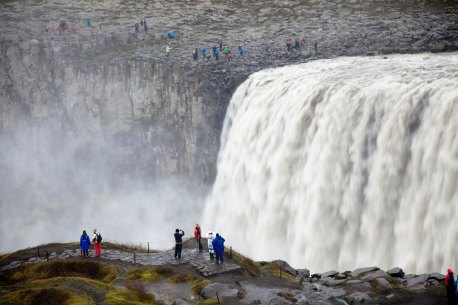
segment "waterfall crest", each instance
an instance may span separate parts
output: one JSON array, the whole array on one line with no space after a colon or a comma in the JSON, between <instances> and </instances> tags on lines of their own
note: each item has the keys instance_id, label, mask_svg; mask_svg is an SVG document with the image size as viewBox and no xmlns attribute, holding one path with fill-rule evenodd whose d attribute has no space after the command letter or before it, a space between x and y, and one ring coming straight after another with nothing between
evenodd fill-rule
<instances>
[{"instance_id":1,"label":"waterfall crest","mask_svg":"<svg viewBox=\"0 0 458 305\"><path fill-rule=\"evenodd\" d=\"M399 266L410 272L444 271L447 266L456 266L458 262L458 141L458 53L441 54L396 55L383 57L356 57L317 61L295 66L263 71L254 74L237 89L229 105L224 124L218 161L217 177L212 191L207 200L204 218L204 227L223 234L231 245L258 260L283 258L296 267L306 267L318 272L334 269L343 270L375 265L384 268Z\"/></svg>"}]
</instances>

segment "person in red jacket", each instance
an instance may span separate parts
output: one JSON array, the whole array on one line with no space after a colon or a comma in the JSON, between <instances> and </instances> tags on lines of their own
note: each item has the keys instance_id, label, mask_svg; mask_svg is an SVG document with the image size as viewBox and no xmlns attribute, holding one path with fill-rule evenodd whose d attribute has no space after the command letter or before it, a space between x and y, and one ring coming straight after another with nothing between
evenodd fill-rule
<instances>
[{"instance_id":1,"label":"person in red jacket","mask_svg":"<svg viewBox=\"0 0 458 305\"><path fill-rule=\"evenodd\" d=\"M194 232L194 236L196 240L196 245L200 252L201 250L202 252L202 245L201 241L202 235L200 226L197 224L196 224Z\"/></svg>"}]
</instances>

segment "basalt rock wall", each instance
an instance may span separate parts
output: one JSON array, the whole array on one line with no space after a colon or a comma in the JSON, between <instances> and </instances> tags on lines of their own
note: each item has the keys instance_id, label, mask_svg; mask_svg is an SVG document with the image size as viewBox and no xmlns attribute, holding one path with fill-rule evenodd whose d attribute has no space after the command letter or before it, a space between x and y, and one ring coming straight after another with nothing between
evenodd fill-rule
<instances>
[{"instance_id":1,"label":"basalt rock wall","mask_svg":"<svg viewBox=\"0 0 458 305\"><path fill-rule=\"evenodd\" d=\"M42 127L67 137L81 137L102 138L116 150L122 148L125 159L123 163L124 169L139 177L179 176L192 180L196 185L212 183L215 173L215 165L221 127L228 101L237 81L225 82L224 87L217 81L205 80L205 70L198 67L191 71L177 64L148 59L129 59L97 62L89 60L70 61L62 58L49 44L32 40L21 43L2 40L0 94L0 135L15 137L19 133L28 134L33 129Z\"/></svg>"}]
</instances>

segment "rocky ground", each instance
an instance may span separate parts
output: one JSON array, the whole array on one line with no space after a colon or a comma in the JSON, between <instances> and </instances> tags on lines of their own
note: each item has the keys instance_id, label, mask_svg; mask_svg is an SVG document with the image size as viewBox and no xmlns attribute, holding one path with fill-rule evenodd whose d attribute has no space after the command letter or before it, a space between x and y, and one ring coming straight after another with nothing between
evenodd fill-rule
<instances>
[{"instance_id":1,"label":"rocky ground","mask_svg":"<svg viewBox=\"0 0 458 305\"><path fill-rule=\"evenodd\" d=\"M185 244L182 260L173 259L173 250L148 253L114 244L104 243L102 257L98 259L93 257L82 259L75 244L53 244L40 246L41 257L38 257L37 247L0 256L0 303L5 304L18 304L11 301L12 295L31 285L37 290L49 289L51 283L25 277L30 266L37 266L37 270L42 270L51 264L61 262L79 263L83 265L74 267L73 273L62 275L57 271L46 277L48 281L58 276L67 288L88 297L87 304L110 304L113 293L133 290L132 285L142 285L147 294L153 294L157 304L218 304L217 297L221 304L321 304L446 304L444 281L444 275L436 273L418 275L406 274L399 268L383 271L376 267L371 267L342 272L331 271L320 274L312 274L306 269L296 270L283 261L265 262L254 262L235 252L226 251L226 262L222 265L216 265L209 258L205 248L202 253L195 249L193 240L188 240ZM117 267L116 275L102 281L111 288L103 291L101 284L81 284L82 270L85 262L93 262ZM114 304L130 304L127 299ZM196 282L201 286L196 294ZM60 265L62 274L66 265ZM51 287L58 289L59 285ZM97 276L91 275L92 280ZM38 302L33 304L47 304Z\"/></svg>"}]
</instances>

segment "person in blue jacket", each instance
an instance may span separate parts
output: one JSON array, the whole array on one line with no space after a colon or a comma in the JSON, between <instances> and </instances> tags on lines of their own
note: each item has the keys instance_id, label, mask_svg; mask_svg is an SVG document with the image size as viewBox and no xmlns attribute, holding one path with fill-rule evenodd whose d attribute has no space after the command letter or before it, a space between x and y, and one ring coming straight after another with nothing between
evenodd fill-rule
<instances>
[{"instance_id":1,"label":"person in blue jacket","mask_svg":"<svg viewBox=\"0 0 458 305\"><path fill-rule=\"evenodd\" d=\"M212 242L213 247L216 255L216 261L217 265L219 262L222 263L224 262L224 256L223 258L224 250L224 245L225 239L218 234L220 233L217 233L215 238Z\"/></svg>"},{"instance_id":2,"label":"person in blue jacket","mask_svg":"<svg viewBox=\"0 0 458 305\"><path fill-rule=\"evenodd\" d=\"M88 251L90 247L90 239L85 230L84 229L81 238L80 236L80 241L81 253L83 257L85 256L89 256L89 252Z\"/></svg>"}]
</instances>

